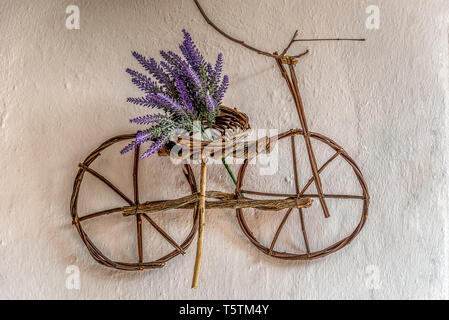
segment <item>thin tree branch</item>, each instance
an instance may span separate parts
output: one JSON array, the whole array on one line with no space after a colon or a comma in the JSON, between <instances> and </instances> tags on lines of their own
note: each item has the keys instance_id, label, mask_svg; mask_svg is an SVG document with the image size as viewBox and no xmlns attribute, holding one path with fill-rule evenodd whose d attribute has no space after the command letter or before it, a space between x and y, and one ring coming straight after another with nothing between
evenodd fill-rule
<instances>
[{"instance_id":1,"label":"thin tree branch","mask_svg":"<svg viewBox=\"0 0 449 320\"><path fill-rule=\"evenodd\" d=\"M295 39L291 41L294 42L308 42L325 41L366 41L366 39L364 38L318 38L314 39L310 38L308 39Z\"/></svg>"},{"instance_id":2,"label":"thin tree branch","mask_svg":"<svg viewBox=\"0 0 449 320\"><path fill-rule=\"evenodd\" d=\"M194 0L195 3L206 22L215 29L215 30L228 39L242 46L259 54L275 58L276 56L270 53L256 48L247 44L243 41L235 38L226 33L210 20L201 6L198 0Z\"/></svg>"},{"instance_id":3,"label":"thin tree branch","mask_svg":"<svg viewBox=\"0 0 449 320\"><path fill-rule=\"evenodd\" d=\"M307 49L306 51L298 55L292 56L292 58L300 58L310 53L311 52Z\"/></svg>"},{"instance_id":4,"label":"thin tree branch","mask_svg":"<svg viewBox=\"0 0 449 320\"><path fill-rule=\"evenodd\" d=\"M224 31L214 23L212 21L207 15L204 10L201 6L198 0L193 0L206 22L215 29L215 30L226 38L244 47L261 55L277 59L280 59L284 57L294 42L305 42L312 41L310 42L321 41L364 41L367 39L361 38L337 38L299 39L295 39L298 33L297 29L287 47L283 50L281 54L274 53L272 54L268 52L254 47L247 44L243 41L236 38L230 35ZM295 55L291 58L298 58L303 56L309 52L308 50L301 54Z\"/></svg>"},{"instance_id":5,"label":"thin tree branch","mask_svg":"<svg viewBox=\"0 0 449 320\"><path fill-rule=\"evenodd\" d=\"M298 30L296 30L291 40L286 48L282 51L281 56L284 56L288 51L291 46L294 42L298 34Z\"/></svg>"}]
</instances>

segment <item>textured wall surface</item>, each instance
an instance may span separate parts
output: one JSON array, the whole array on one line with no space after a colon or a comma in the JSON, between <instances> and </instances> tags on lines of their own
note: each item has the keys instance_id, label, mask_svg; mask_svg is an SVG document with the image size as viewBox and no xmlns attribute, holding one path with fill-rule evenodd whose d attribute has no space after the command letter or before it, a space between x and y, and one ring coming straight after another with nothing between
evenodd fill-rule
<instances>
[{"instance_id":1,"label":"textured wall surface","mask_svg":"<svg viewBox=\"0 0 449 320\"><path fill-rule=\"evenodd\" d=\"M448 192L447 157L448 151L448 34L449 2L441 0L337 0L290 0L202 1L204 7L214 21L232 34L258 47L271 51L282 49L297 28L304 37L333 36L366 36L366 43L329 43L295 44L292 52L312 51L297 67L310 128L339 142L359 164L368 183L372 201L368 223L351 245L325 259L307 263L278 261L263 255L244 236L232 211L210 212L207 217L200 288L192 292L190 284L195 254L194 244L185 256L170 261L164 269L134 273L110 270L94 262L71 224L69 202L77 165L92 150L109 137L137 130L126 120L145 111L124 102L125 98L139 94L124 71L127 66L138 68L129 51L134 50L156 58L160 49L176 49L182 38L181 28L189 30L203 52L212 60L221 51L225 56L225 71L232 79L224 104L237 107L249 115L253 127L284 130L300 127L293 103L273 60L250 52L220 36L205 23L193 3L187 0L151 1L62 1L0 0L0 167L0 298L58 298L93 299L108 298L167 299L231 298L298 299L448 298L447 226ZM118 214L86 222L86 230L98 246L113 259L136 261L135 219L122 217ZM316 202L306 213L312 247L316 249L346 236L360 217L360 203L329 201L333 218L324 220ZM142 164L142 196L145 200L168 199L188 193L180 167L153 157ZM118 146L103 154L93 167L102 172L131 196L131 156L121 157ZM99 182L87 176L80 195L80 214L123 205L119 198ZM272 177L259 177L255 166L248 174L248 184L276 192L295 192L287 143L280 146L281 160L287 164ZM322 174L328 192L360 192L346 164L336 162L335 171ZM154 217L177 241L181 241L191 222L190 213L181 211ZM297 215L292 215L281 238L278 250L304 250ZM256 233L269 243L283 215L264 214L250 219ZM216 165L209 170L209 190L233 191L232 185L224 170ZM164 245L154 248L161 238L145 223L145 257L154 258L171 248ZM79 5L81 15L81 30L67 30L65 8L71 4ZM380 7L380 30L367 30L365 8L372 3ZM80 272L80 290L66 289L67 268L76 265ZM321 164L330 154L324 148L317 157ZM299 155L301 167L306 166L306 153ZM304 181L310 174L305 168L301 177Z\"/></svg>"}]
</instances>

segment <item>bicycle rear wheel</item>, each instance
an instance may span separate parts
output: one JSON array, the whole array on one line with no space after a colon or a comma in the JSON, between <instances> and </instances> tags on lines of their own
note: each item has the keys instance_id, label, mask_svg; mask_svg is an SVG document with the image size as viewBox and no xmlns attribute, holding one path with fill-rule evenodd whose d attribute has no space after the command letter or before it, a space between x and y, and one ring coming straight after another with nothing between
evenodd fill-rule
<instances>
[{"instance_id":1,"label":"bicycle rear wheel","mask_svg":"<svg viewBox=\"0 0 449 320\"><path fill-rule=\"evenodd\" d=\"M331 206L334 211L329 219L325 219L320 211L313 215L309 215L309 209L288 209L277 213L268 213L253 209L237 209L236 213L239 224L243 232L253 245L265 254L279 259L292 260L309 260L321 258L333 253L348 245L360 232L364 226L368 216L369 198L368 188L361 172L354 160L337 144L325 136L315 133L310 133L310 137L315 144L317 143L331 151L330 157L319 166L319 173L322 180L324 195L327 202L334 202ZM309 191L314 184L313 176L305 182L303 187L300 186L299 175L305 172L298 164L298 159L300 158L298 142L303 140L304 132L300 130L292 130L279 136L278 146L279 162L290 157L291 167L285 178L293 177L292 183L286 183L285 193L275 192L270 191L276 178L275 176L267 178L252 172L251 179L245 180L249 163L247 159L240 168L237 180L236 193L238 197L246 196L251 197L257 196L266 199L275 198L302 198L306 197L318 199L318 195ZM293 235L293 242L297 243L301 240L302 245L290 244L288 250L275 249L284 245L280 241L283 232L296 212L299 217L295 225L290 226L288 230L299 230L302 235L300 240L297 233ZM332 236L331 244L327 244L325 239L312 240L312 237L320 237L327 234L322 229L331 219L339 219L340 231L347 233L341 238L338 234ZM359 193L349 194L342 192L329 192L328 187L349 184L349 178L357 187ZM346 168L353 172L351 178L347 174L339 176L340 171L333 171L327 177L321 177L337 159L342 159L339 170ZM346 215L350 210L354 213L361 212L361 217L351 223L357 223L352 231L347 231ZM273 234L267 232L272 224L278 225ZM328 177L340 179L340 184L332 184ZM309 223L315 226L314 233L307 232ZM347 205L342 202L354 202L354 208L349 210ZM320 219L324 224L319 227L311 221ZM320 201L315 201L314 205L321 209ZM316 249L315 244L322 247ZM252 223L247 222L251 219Z\"/></svg>"}]
</instances>

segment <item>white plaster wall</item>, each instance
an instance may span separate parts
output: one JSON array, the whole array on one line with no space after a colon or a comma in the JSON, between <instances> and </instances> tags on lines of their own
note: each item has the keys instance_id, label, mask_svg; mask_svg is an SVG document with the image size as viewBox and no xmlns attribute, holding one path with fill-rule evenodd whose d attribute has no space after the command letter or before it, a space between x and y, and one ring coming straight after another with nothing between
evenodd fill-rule
<instances>
[{"instance_id":1,"label":"white plaster wall","mask_svg":"<svg viewBox=\"0 0 449 320\"><path fill-rule=\"evenodd\" d=\"M200 288L192 292L190 285L195 250L193 245L186 256L174 259L162 270L127 273L105 268L94 262L70 222L69 201L78 162L103 141L115 135L137 130L126 120L144 111L124 102L126 97L139 95L124 71L127 66L138 68L129 51L136 50L148 56L157 56L160 49L176 49L182 37L181 28L187 28L209 60L222 51L231 83L225 102L247 113L254 127L288 129L299 126L293 103L273 61L250 52L226 40L207 26L191 0L141 1L62 1L0 0L0 168L0 298L65 298L86 299L113 298L157 299L238 298L291 299L344 298L447 298L447 193L448 39L449 1L440 0L337 0L289 0L201 1L212 19L231 33L258 47L271 51L282 49L296 28L305 36L366 36L367 43L333 43L295 44L294 51L310 48L311 52L297 67L310 127L342 144L360 166L368 183L372 199L368 223L358 238L347 248L325 259L308 263L275 261L257 251L242 234L232 210L208 214ZM135 221L117 216L95 221L88 229L99 246L126 260L136 260ZM187 194L179 169L154 157L144 164L143 198L150 200L167 198ZM125 190L131 191L130 158L118 155L118 147L104 155L94 167L103 172ZM89 177L81 195L80 209L89 212L123 204L109 190ZM346 212L335 213L331 219L323 222L319 212L307 215L317 245L322 234L334 237L347 229L341 222ZM180 212L158 220L179 240L179 233L190 220L187 212ZM259 185L270 182L274 191L293 190L293 181L287 166L276 177L254 182ZM65 7L70 4L77 4L81 11L81 31L65 29ZM379 5L381 12L381 29L372 31L365 29L365 8L371 4ZM219 167L210 170L210 189L233 190L225 172ZM69 264L79 266L81 278L81 290L67 290L65 283ZM344 166L339 175L328 175L330 187L351 187ZM158 238L146 223L145 255L151 255L150 245ZM274 232L278 215L258 230L269 238ZM300 234L295 228L295 216L287 230L298 232L283 240L300 242ZM378 270L379 286L369 286L373 277L372 270Z\"/></svg>"}]
</instances>

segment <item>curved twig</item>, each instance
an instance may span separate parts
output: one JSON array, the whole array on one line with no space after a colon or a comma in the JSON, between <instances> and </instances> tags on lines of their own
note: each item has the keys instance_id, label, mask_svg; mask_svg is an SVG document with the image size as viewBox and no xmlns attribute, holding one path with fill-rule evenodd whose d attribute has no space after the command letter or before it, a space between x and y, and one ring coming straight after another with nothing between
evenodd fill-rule
<instances>
[{"instance_id":1,"label":"curved twig","mask_svg":"<svg viewBox=\"0 0 449 320\"><path fill-rule=\"evenodd\" d=\"M291 40L286 48L282 51L281 56L284 56L288 51L291 46L295 41L299 31L297 30L296 30Z\"/></svg>"},{"instance_id":2,"label":"curved twig","mask_svg":"<svg viewBox=\"0 0 449 320\"><path fill-rule=\"evenodd\" d=\"M296 39L298 34L298 30L296 30L288 45L282 52L280 55L276 53L270 53L266 51L256 48L247 44L243 41L236 38L230 35L224 31L214 23L212 21L207 15L204 10L201 6L198 0L193 0L206 22L222 35L228 39L244 47L261 55L277 59L282 59L287 53L291 46L295 42L305 42L314 41L312 42L321 41L364 41L367 39L361 38L335 38L301 39ZM296 55L292 56L292 58L299 58L310 52L307 50L306 52Z\"/></svg>"},{"instance_id":3,"label":"curved twig","mask_svg":"<svg viewBox=\"0 0 449 320\"><path fill-rule=\"evenodd\" d=\"M278 57L278 56L262 50L256 48L245 43L244 41L236 39L225 32L221 29L209 19L205 12L199 3L198 0L194 0L195 3L201 14L208 24L212 26L215 30L228 39L242 46L259 54L274 58Z\"/></svg>"}]
</instances>

